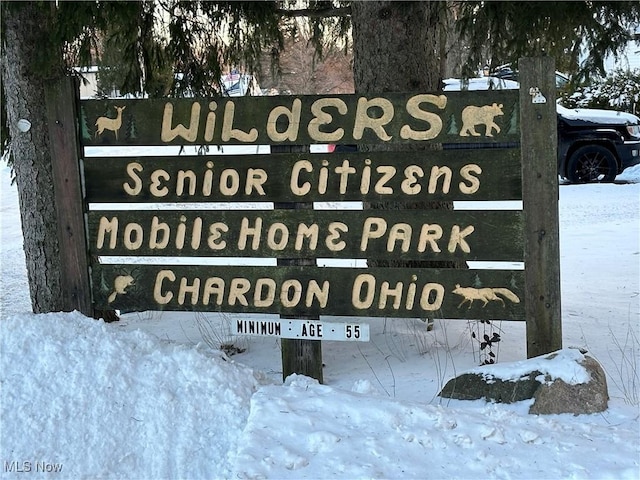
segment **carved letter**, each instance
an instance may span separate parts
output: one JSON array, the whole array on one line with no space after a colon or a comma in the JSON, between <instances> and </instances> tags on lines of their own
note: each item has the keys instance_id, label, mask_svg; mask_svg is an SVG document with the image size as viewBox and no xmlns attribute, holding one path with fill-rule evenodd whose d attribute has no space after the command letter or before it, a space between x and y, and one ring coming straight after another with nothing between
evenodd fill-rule
<instances>
[{"instance_id":1,"label":"carved letter","mask_svg":"<svg viewBox=\"0 0 640 480\"><path fill-rule=\"evenodd\" d=\"M154 286L153 296L156 302L161 305L168 304L173 297L173 293L170 291L163 295L162 292L162 284L165 278L172 282L176 280L175 274L170 270L162 270L157 274Z\"/></svg>"},{"instance_id":2,"label":"carved letter","mask_svg":"<svg viewBox=\"0 0 640 480\"><path fill-rule=\"evenodd\" d=\"M232 139L236 139L242 142L250 143L255 142L258 136L257 130L253 127L248 133L241 131L243 130L233 128L233 123L235 111L235 106L232 101L228 101L225 107L221 137L224 142L227 142Z\"/></svg>"},{"instance_id":3,"label":"carved letter","mask_svg":"<svg viewBox=\"0 0 640 480\"><path fill-rule=\"evenodd\" d=\"M200 111L201 108L199 103L195 102L192 104L189 128L184 127L184 125L179 124L174 128L171 127L173 114L173 106L170 102L166 102L164 112L161 133L161 140L164 142L169 142L179 136L190 142L194 142L196 140L198 131Z\"/></svg>"},{"instance_id":4,"label":"carved letter","mask_svg":"<svg viewBox=\"0 0 640 480\"><path fill-rule=\"evenodd\" d=\"M401 138L415 140L427 140L432 139L438 136L442 129L442 120L437 114L419 109L420 104L424 102L431 103L441 109L445 108L447 101L447 97L443 95L437 96L429 94L414 95L407 101L406 108L407 112L414 118L425 121L430 124L430 128L424 131L417 131L406 125L401 128L400 133Z\"/></svg>"},{"instance_id":5,"label":"carved letter","mask_svg":"<svg viewBox=\"0 0 640 480\"><path fill-rule=\"evenodd\" d=\"M384 141L389 141L392 137L387 134L383 127L389 123L393 119L394 113L394 108L392 103L388 100L380 97L368 100L364 97L360 97L358 101L355 121L353 133L354 140L362 140L364 129L369 128L374 131L379 138ZM377 118L372 118L368 116L368 110L372 107L378 107L382 109L382 115Z\"/></svg>"},{"instance_id":6,"label":"carved letter","mask_svg":"<svg viewBox=\"0 0 640 480\"><path fill-rule=\"evenodd\" d=\"M338 128L332 132L320 132L320 126L325 125L329 125L333 119L331 115L323 110L324 107L335 107L340 115L345 115L348 111L347 105L341 99L333 98L322 98L314 102L311 107L311 111L314 116L308 124L308 132L311 138L318 141L327 142L337 142L343 138L344 134L344 129Z\"/></svg>"},{"instance_id":7,"label":"carved letter","mask_svg":"<svg viewBox=\"0 0 640 480\"><path fill-rule=\"evenodd\" d=\"M297 139L299 130L301 109L302 103L300 99L294 99L291 110L284 106L276 106L270 113L267 122L267 134L273 142L294 141ZM279 117L285 115L288 120L288 125L285 131L281 132L277 132L276 125Z\"/></svg>"}]
</instances>

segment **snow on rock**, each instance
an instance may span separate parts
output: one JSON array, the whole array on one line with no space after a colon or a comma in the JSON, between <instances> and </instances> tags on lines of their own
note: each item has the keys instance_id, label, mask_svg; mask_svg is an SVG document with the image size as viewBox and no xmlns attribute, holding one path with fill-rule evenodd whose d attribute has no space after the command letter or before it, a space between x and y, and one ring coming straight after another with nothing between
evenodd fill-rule
<instances>
[{"instance_id":1,"label":"snow on rock","mask_svg":"<svg viewBox=\"0 0 640 480\"><path fill-rule=\"evenodd\" d=\"M3 462L19 462L13 469L27 461L36 474L36 460L61 465L64 478L228 478L229 471L227 452L237 444L237 433L243 428L249 412L249 400L260 383L251 370L226 360L220 353L204 349L166 344L146 333L118 331L118 327L89 319L78 313L37 315L25 314L3 318L1 323L2 437L2 457L4 473L12 471Z\"/></svg>"},{"instance_id":2,"label":"snow on rock","mask_svg":"<svg viewBox=\"0 0 640 480\"><path fill-rule=\"evenodd\" d=\"M590 378L589 374L585 367L580 364L584 362L584 355L577 349L563 349L553 353L520 361L487 365L468 370L467 373L473 373L481 375L485 378L498 379L506 381L516 381L535 371L540 372L548 381L559 379L568 384L579 384L588 382ZM544 377L539 381L545 381Z\"/></svg>"},{"instance_id":3,"label":"snow on rock","mask_svg":"<svg viewBox=\"0 0 640 480\"><path fill-rule=\"evenodd\" d=\"M562 413L587 414L601 412L607 409L609 397L605 373L597 361L575 349L564 349L556 352L526 360L495 365L487 365L469 370L448 381L439 395L443 397L465 400L476 400L482 398L488 401L503 403L512 403L534 398L529 412L539 414L558 414Z\"/></svg>"}]
</instances>

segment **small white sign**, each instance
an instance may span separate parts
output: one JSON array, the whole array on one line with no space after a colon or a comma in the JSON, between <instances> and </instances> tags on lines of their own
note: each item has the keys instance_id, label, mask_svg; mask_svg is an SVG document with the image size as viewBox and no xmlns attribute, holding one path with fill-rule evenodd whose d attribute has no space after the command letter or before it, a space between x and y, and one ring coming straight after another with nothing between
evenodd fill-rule
<instances>
[{"instance_id":1,"label":"small white sign","mask_svg":"<svg viewBox=\"0 0 640 480\"><path fill-rule=\"evenodd\" d=\"M288 320L284 319L266 320L255 320L235 319L232 324L232 334L239 335L272 336L281 338L338 341L354 341L369 342L369 324L345 323L332 323L313 320Z\"/></svg>"}]
</instances>

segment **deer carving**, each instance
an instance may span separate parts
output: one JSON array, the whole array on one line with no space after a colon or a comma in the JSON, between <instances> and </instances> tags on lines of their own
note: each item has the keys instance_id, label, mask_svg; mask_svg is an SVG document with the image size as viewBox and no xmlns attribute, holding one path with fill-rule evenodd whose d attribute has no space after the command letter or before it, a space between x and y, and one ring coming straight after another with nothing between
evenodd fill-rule
<instances>
[{"instance_id":1,"label":"deer carving","mask_svg":"<svg viewBox=\"0 0 640 480\"><path fill-rule=\"evenodd\" d=\"M114 132L116 140L118 139L118 131L121 127L122 123L122 111L127 107L125 106L120 107L116 106L115 108L117 112L116 118L100 117L96 120L95 126L97 127L95 137L102 134L104 130L110 130Z\"/></svg>"}]
</instances>

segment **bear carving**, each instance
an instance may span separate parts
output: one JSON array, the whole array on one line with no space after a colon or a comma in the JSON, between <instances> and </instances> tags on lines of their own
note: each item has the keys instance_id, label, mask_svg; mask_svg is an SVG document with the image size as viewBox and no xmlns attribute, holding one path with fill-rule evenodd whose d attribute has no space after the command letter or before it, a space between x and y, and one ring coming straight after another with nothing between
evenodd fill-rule
<instances>
[{"instance_id":1,"label":"bear carving","mask_svg":"<svg viewBox=\"0 0 640 480\"><path fill-rule=\"evenodd\" d=\"M480 107L471 105L464 108L462 112L462 117L463 125L459 136L480 136L481 134L475 131L475 126L480 125L485 125L486 129L485 136L492 137L492 131L494 128L497 134L501 131L500 127L494 122L494 117L505 114L502 112L503 104L498 105L495 102L491 105L487 105Z\"/></svg>"}]
</instances>

